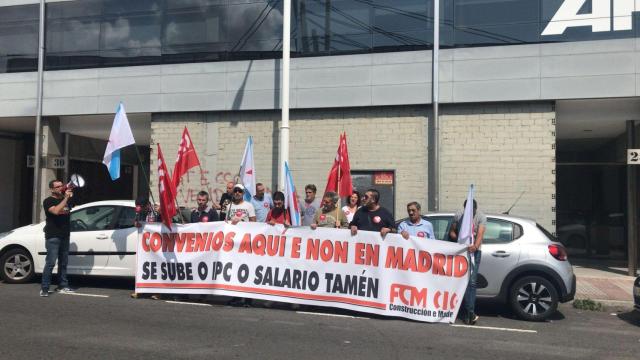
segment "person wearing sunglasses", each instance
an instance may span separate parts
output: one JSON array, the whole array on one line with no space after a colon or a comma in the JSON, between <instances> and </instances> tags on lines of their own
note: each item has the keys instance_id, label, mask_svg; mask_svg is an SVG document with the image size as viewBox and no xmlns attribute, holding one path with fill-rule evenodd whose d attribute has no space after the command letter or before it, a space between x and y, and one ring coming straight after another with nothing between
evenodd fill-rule
<instances>
[{"instance_id":1,"label":"person wearing sunglasses","mask_svg":"<svg viewBox=\"0 0 640 360\"><path fill-rule=\"evenodd\" d=\"M244 201L244 193L245 189L242 184L237 184L233 186L233 191L232 202L228 206L225 211L226 215L226 220L230 221L234 226L239 222L245 222L249 221L254 222L256 221L256 217L255 210L253 206L250 202Z\"/></svg>"},{"instance_id":2,"label":"person wearing sunglasses","mask_svg":"<svg viewBox=\"0 0 640 360\"><path fill-rule=\"evenodd\" d=\"M54 266L58 263L58 270L59 284L56 291L63 293L71 293L75 291L69 287L67 276L67 269L70 241L70 210L72 207L69 202L73 194L72 189L64 185L62 181L58 180L53 180L48 184L52 195L43 201L43 206L46 217L46 224L44 228L45 238L46 257L45 264L42 276L40 297L49 297L49 290Z\"/></svg>"},{"instance_id":3,"label":"person wearing sunglasses","mask_svg":"<svg viewBox=\"0 0 640 360\"><path fill-rule=\"evenodd\" d=\"M363 196L363 206L357 210L350 224L351 229L351 233L354 237L359 230L379 232L382 237L394 230L395 222L390 212L379 205L380 195L378 191L374 189L369 189Z\"/></svg>"}]
</instances>

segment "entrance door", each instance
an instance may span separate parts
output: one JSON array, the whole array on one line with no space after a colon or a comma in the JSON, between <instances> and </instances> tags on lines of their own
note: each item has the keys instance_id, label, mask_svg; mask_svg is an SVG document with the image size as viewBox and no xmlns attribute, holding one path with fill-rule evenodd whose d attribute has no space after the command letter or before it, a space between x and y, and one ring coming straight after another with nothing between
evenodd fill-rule
<instances>
[{"instance_id":1,"label":"entrance door","mask_svg":"<svg viewBox=\"0 0 640 360\"><path fill-rule=\"evenodd\" d=\"M579 257L618 259L625 259L627 251L626 224L626 170L624 164L608 163L559 163L557 167L557 197L556 232L559 241L565 245L570 256Z\"/></svg>"},{"instance_id":2,"label":"entrance door","mask_svg":"<svg viewBox=\"0 0 640 360\"><path fill-rule=\"evenodd\" d=\"M134 173L132 165L122 165L120 178L114 181L112 181L105 165L98 162L75 160L71 160L69 164L69 174L77 173L84 177L86 181L86 187L76 190L74 194L74 200L76 204L84 204L89 202L105 200L128 200L133 199L133 187Z\"/></svg>"}]
</instances>

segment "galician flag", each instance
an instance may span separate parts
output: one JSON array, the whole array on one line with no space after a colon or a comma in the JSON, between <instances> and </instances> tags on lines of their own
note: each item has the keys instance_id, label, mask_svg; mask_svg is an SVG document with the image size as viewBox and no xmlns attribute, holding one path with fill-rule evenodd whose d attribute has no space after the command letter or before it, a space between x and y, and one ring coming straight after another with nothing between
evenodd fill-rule
<instances>
[{"instance_id":1,"label":"galician flag","mask_svg":"<svg viewBox=\"0 0 640 360\"><path fill-rule=\"evenodd\" d=\"M253 141L251 135L247 141L241 163L239 175L240 181L243 185L245 187L245 191L244 195L245 201L250 201L252 196L256 194L256 179L254 163L253 148Z\"/></svg>"},{"instance_id":2,"label":"galician flag","mask_svg":"<svg viewBox=\"0 0 640 360\"><path fill-rule=\"evenodd\" d=\"M120 165L121 153L120 149L130 145L135 144L135 142L123 104L121 102L118 106L107 145L103 159L103 162L106 166L112 180L117 180L120 176Z\"/></svg>"},{"instance_id":3,"label":"galician flag","mask_svg":"<svg viewBox=\"0 0 640 360\"><path fill-rule=\"evenodd\" d=\"M458 234L458 243L463 244L469 245L473 244L474 240L473 230L473 221L474 217L473 210L474 186L475 185L471 184L469 190L464 211Z\"/></svg>"},{"instance_id":4,"label":"galician flag","mask_svg":"<svg viewBox=\"0 0 640 360\"><path fill-rule=\"evenodd\" d=\"M285 202L284 206L289 213L291 222L291 226L301 226L301 218L300 209L298 203L298 197L295 188L293 180L286 160L284 164L285 170L285 182L284 186Z\"/></svg>"}]
</instances>

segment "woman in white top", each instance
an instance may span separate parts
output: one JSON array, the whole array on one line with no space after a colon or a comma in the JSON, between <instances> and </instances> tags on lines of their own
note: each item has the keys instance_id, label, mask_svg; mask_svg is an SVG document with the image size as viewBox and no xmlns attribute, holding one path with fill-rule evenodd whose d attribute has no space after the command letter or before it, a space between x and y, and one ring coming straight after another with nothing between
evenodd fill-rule
<instances>
[{"instance_id":1,"label":"woman in white top","mask_svg":"<svg viewBox=\"0 0 640 360\"><path fill-rule=\"evenodd\" d=\"M343 205L342 210L347 218L348 221L351 222L355 213L356 212L359 207L360 209L361 196L359 192L354 190L351 195L348 199L348 204L344 206Z\"/></svg>"}]
</instances>

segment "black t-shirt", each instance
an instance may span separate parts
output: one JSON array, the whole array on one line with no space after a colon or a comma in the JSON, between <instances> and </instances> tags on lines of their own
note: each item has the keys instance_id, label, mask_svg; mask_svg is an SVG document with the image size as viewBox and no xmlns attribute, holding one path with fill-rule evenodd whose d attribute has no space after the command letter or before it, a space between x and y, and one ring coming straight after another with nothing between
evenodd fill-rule
<instances>
[{"instance_id":1,"label":"black t-shirt","mask_svg":"<svg viewBox=\"0 0 640 360\"><path fill-rule=\"evenodd\" d=\"M381 206L376 211L371 211L364 206L357 210L349 226L356 226L360 230L379 232L384 227L391 229L393 229L395 222L390 212Z\"/></svg>"},{"instance_id":2,"label":"black t-shirt","mask_svg":"<svg viewBox=\"0 0 640 360\"><path fill-rule=\"evenodd\" d=\"M62 202L63 198L48 197L42 202L46 217L46 224L44 230L46 239L57 237L69 237L70 233L70 212L71 206L68 201L67 204L59 215L56 215L48 211L49 208L56 206Z\"/></svg>"},{"instance_id":3,"label":"black t-shirt","mask_svg":"<svg viewBox=\"0 0 640 360\"><path fill-rule=\"evenodd\" d=\"M193 210L191 214L190 221L190 223L205 222L213 222L218 221L220 220L218 214L215 210L211 208L208 208L203 211L199 211L198 209Z\"/></svg>"}]
</instances>

